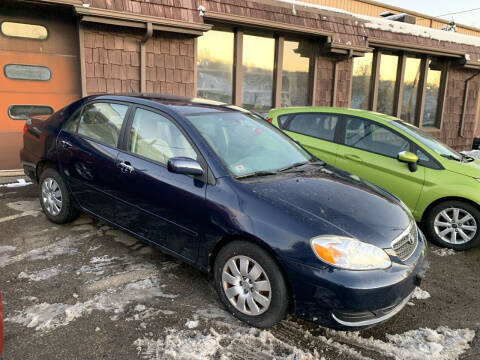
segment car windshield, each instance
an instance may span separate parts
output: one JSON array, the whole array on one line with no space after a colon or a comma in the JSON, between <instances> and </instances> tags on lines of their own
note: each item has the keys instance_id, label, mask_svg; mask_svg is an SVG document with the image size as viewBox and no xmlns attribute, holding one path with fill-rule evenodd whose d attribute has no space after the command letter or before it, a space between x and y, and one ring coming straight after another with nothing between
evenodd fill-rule
<instances>
[{"instance_id":1,"label":"car windshield","mask_svg":"<svg viewBox=\"0 0 480 360\"><path fill-rule=\"evenodd\" d=\"M441 142L432 136L416 127L408 123L401 121L393 121L392 124L393 125L409 134L435 152L443 157L453 160L458 161L462 161L463 156L462 155Z\"/></svg>"},{"instance_id":2,"label":"car windshield","mask_svg":"<svg viewBox=\"0 0 480 360\"><path fill-rule=\"evenodd\" d=\"M298 145L279 130L265 121L246 113L236 112L213 112L187 115L188 120L195 126L233 176L237 177L244 177L256 174L274 174L278 171L316 160Z\"/></svg>"}]
</instances>

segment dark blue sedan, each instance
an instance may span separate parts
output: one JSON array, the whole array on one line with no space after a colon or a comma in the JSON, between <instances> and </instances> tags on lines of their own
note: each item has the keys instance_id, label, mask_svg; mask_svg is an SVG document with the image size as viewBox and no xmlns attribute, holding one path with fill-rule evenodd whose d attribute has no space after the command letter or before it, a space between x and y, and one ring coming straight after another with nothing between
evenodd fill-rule
<instances>
[{"instance_id":1,"label":"dark blue sedan","mask_svg":"<svg viewBox=\"0 0 480 360\"><path fill-rule=\"evenodd\" d=\"M219 297L232 314L253 326L270 327L292 311L299 317L333 328L356 329L371 326L389 319L403 308L422 277L425 241L409 211L398 199L377 187L354 176L321 162L273 126L241 108L201 100L140 95L136 96L93 96L81 99L51 116L48 120L32 119L26 122L21 158L26 174L38 183L41 205L47 217L55 223L66 223L83 211L114 225L212 275Z\"/></svg>"}]
</instances>

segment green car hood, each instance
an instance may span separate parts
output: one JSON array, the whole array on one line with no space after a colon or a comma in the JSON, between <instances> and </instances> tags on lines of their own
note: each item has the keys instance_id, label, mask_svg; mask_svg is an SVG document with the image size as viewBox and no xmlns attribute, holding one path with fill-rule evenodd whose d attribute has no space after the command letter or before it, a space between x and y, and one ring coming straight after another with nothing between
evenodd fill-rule
<instances>
[{"instance_id":1,"label":"green car hood","mask_svg":"<svg viewBox=\"0 0 480 360\"><path fill-rule=\"evenodd\" d=\"M467 176L474 178L480 178L480 160L476 159L470 162L464 162L462 163L454 160L442 159L442 165L448 170L452 172Z\"/></svg>"}]
</instances>

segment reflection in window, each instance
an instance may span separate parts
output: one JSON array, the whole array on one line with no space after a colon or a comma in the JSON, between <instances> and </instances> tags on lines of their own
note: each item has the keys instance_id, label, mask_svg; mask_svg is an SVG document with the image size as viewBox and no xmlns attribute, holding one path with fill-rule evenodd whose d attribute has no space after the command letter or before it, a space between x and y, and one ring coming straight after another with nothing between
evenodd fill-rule
<instances>
[{"instance_id":1,"label":"reflection in window","mask_svg":"<svg viewBox=\"0 0 480 360\"><path fill-rule=\"evenodd\" d=\"M119 104L101 103L94 103L96 104L87 105L83 110L78 128L78 133L99 141L113 147L116 147L124 118L128 109L128 106Z\"/></svg>"},{"instance_id":2,"label":"reflection in window","mask_svg":"<svg viewBox=\"0 0 480 360\"><path fill-rule=\"evenodd\" d=\"M167 118L159 114L143 109L138 109L135 113L134 119L130 133L129 146L129 151L161 163L166 165L169 158L176 157L185 157L197 159L196 153L193 149L188 141L178 128Z\"/></svg>"},{"instance_id":3,"label":"reflection in window","mask_svg":"<svg viewBox=\"0 0 480 360\"><path fill-rule=\"evenodd\" d=\"M308 91L309 87L308 83L309 71L309 62L311 54L311 47L308 41L284 41L283 68L281 98L281 107L294 106L303 106L308 104Z\"/></svg>"},{"instance_id":4,"label":"reflection in window","mask_svg":"<svg viewBox=\"0 0 480 360\"><path fill-rule=\"evenodd\" d=\"M429 65L426 83L425 96L425 101L423 119L423 127L439 127L438 120L439 117L437 116L438 108L439 92L442 72L440 68L438 68L438 63L433 63L429 59L428 63Z\"/></svg>"},{"instance_id":5,"label":"reflection in window","mask_svg":"<svg viewBox=\"0 0 480 360\"><path fill-rule=\"evenodd\" d=\"M378 89L377 108L377 112L384 113L384 114L393 115L394 109L395 86L396 82L398 62L398 56L394 55L381 54L380 57L379 80Z\"/></svg>"},{"instance_id":6,"label":"reflection in window","mask_svg":"<svg viewBox=\"0 0 480 360\"><path fill-rule=\"evenodd\" d=\"M51 76L51 72L49 68L45 66L28 65L20 64L8 64L4 66L4 73L6 77L10 79L21 80L44 81L50 80Z\"/></svg>"},{"instance_id":7,"label":"reflection in window","mask_svg":"<svg viewBox=\"0 0 480 360\"><path fill-rule=\"evenodd\" d=\"M373 53L368 53L362 57L358 57L354 58L353 63L352 91L351 100L351 107L355 108L368 110L369 106L371 81L372 66L373 60Z\"/></svg>"},{"instance_id":8,"label":"reflection in window","mask_svg":"<svg viewBox=\"0 0 480 360\"><path fill-rule=\"evenodd\" d=\"M271 38L261 37L249 35L244 35L243 40L243 66L242 97L243 107L253 111L266 112L272 107L273 76L275 39Z\"/></svg>"},{"instance_id":9,"label":"reflection in window","mask_svg":"<svg viewBox=\"0 0 480 360\"><path fill-rule=\"evenodd\" d=\"M3 22L1 25L1 31L3 35L7 36L24 38L40 40L45 40L48 36L48 32L46 27L38 25L26 24L22 23L10 22Z\"/></svg>"},{"instance_id":10,"label":"reflection in window","mask_svg":"<svg viewBox=\"0 0 480 360\"><path fill-rule=\"evenodd\" d=\"M416 108L418 93L418 89L421 70L421 59L408 57L405 63L405 72L403 82L404 87L403 92L401 115L401 119L402 119L410 123L415 124Z\"/></svg>"},{"instance_id":11,"label":"reflection in window","mask_svg":"<svg viewBox=\"0 0 480 360\"><path fill-rule=\"evenodd\" d=\"M8 114L11 119L16 120L26 120L32 116L47 115L53 114L54 111L52 107L44 105L12 105L8 107Z\"/></svg>"},{"instance_id":12,"label":"reflection in window","mask_svg":"<svg viewBox=\"0 0 480 360\"><path fill-rule=\"evenodd\" d=\"M233 78L234 33L211 30L198 38L197 71L197 97L219 101L232 104Z\"/></svg>"}]
</instances>

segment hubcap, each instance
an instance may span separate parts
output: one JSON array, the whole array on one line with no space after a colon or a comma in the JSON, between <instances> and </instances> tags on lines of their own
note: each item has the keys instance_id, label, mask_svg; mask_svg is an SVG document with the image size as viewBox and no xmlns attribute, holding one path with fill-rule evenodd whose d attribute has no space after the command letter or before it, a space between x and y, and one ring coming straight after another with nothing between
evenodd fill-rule
<instances>
[{"instance_id":1,"label":"hubcap","mask_svg":"<svg viewBox=\"0 0 480 360\"><path fill-rule=\"evenodd\" d=\"M463 209L455 208L448 208L438 213L434 221L434 228L437 235L444 241L451 244L463 244L472 240L475 236L477 232L477 224L475 218L470 213Z\"/></svg>"},{"instance_id":2,"label":"hubcap","mask_svg":"<svg viewBox=\"0 0 480 360\"><path fill-rule=\"evenodd\" d=\"M57 216L61 212L62 206L62 194L58 184L53 178L47 178L43 181L42 188L42 201L47 212L53 216Z\"/></svg>"},{"instance_id":3,"label":"hubcap","mask_svg":"<svg viewBox=\"0 0 480 360\"><path fill-rule=\"evenodd\" d=\"M229 301L236 309L245 314L254 316L262 314L269 308L271 301L271 294L272 294L270 282L266 273L262 267L255 261L247 256L239 255L229 259L224 266L222 274L222 279L223 289Z\"/></svg>"}]
</instances>

